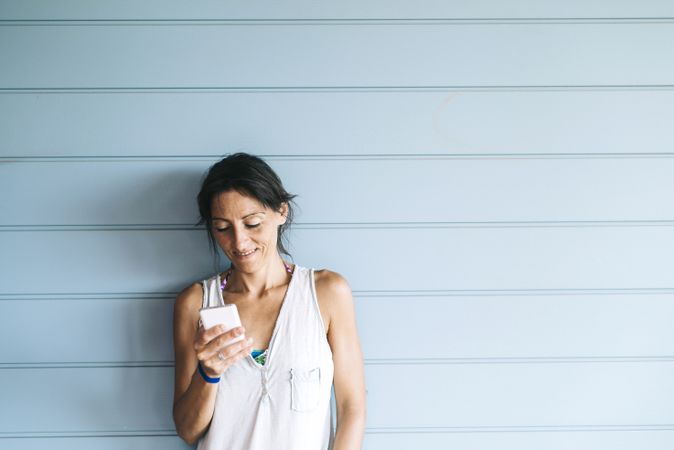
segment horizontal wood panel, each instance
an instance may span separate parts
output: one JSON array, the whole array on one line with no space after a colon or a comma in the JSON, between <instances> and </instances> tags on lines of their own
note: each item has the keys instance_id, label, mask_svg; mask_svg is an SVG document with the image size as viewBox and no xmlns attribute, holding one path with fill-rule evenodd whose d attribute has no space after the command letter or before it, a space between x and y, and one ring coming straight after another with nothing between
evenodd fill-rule
<instances>
[{"instance_id":1,"label":"horizontal wood panel","mask_svg":"<svg viewBox=\"0 0 674 450\"><path fill-rule=\"evenodd\" d=\"M285 159L268 159L269 164L277 171L289 191L298 194L296 221L300 223L388 223L528 221L607 221L674 220L674 204L670 200L674 195L674 158L654 158L496 159L393 159L385 160ZM13 163L0 164L0 210L13 212L0 217L0 225L67 225L194 224L199 220L196 198L203 175L218 158L209 161L189 160L95 160Z\"/></svg>"},{"instance_id":2,"label":"horizontal wood panel","mask_svg":"<svg viewBox=\"0 0 674 450\"><path fill-rule=\"evenodd\" d=\"M674 314L674 295L539 295L428 297L357 297L357 321L366 359L474 358L551 357L598 357L674 355L674 331L669 320Z\"/></svg>"},{"instance_id":3,"label":"horizontal wood panel","mask_svg":"<svg viewBox=\"0 0 674 450\"><path fill-rule=\"evenodd\" d=\"M177 436L125 436L73 437L33 438L29 437L13 438L4 438L0 436L0 445L5 450L89 450L93 449L100 450L117 450L121 449L130 450L183 450L194 449L196 446L189 446Z\"/></svg>"},{"instance_id":4,"label":"horizontal wood panel","mask_svg":"<svg viewBox=\"0 0 674 450\"><path fill-rule=\"evenodd\" d=\"M674 234L669 226L619 227L535 227L477 228L391 229L298 229L290 237L290 251L302 266L336 270L345 276L354 290L401 291L415 290L592 289L670 288L674 286ZM0 275L2 294L177 292L190 283L214 272L205 234L202 230L126 230L122 231L41 231L0 233L0 266L7 268Z\"/></svg>"},{"instance_id":5,"label":"horizontal wood panel","mask_svg":"<svg viewBox=\"0 0 674 450\"><path fill-rule=\"evenodd\" d=\"M645 363L575 364L511 364L412 366L367 366L366 383L368 394L368 427L476 427L485 425L507 427L534 426L590 426L605 425L622 426L670 424L674 421L671 405L674 400L674 362ZM108 368L10 369L0 370L0 391L3 401L0 417L4 433L57 432L172 430L171 405L173 382L173 368L140 367L136 368Z\"/></svg>"},{"instance_id":6,"label":"horizontal wood panel","mask_svg":"<svg viewBox=\"0 0 674 450\"><path fill-rule=\"evenodd\" d=\"M426 450L444 450L448 448L459 448L463 450L536 450L543 448L550 450L586 449L603 450L669 450L674 437L674 431L609 431L591 432L583 431L542 433L538 432L521 432L511 431L499 433L474 431L469 433L461 432L406 432L393 429L390 433L378 433L366 432L363 443L363 450L385 449L390 450L408 450L412 448L422 448ZM93 448L100 450L117 450L121 448L132 450L188 449L195 447L186 445L176 436L157 436L137 437L128 437L22 438L0 438L0 443L5 450L89 450Z\"/></svg>"},{"instance_id":7,"label":"horizontal wood panel","mask_svg":"<svg viewBox=\"0 0 674 450\"><path fill-rule=\"evenodd\" d=\"M0 86L4 88L210 87L419 86L669 85L674 79L674 63L668 43L674 40L674 23L508 24L365 25L361 24L325 25L252 24L231 26L193 25L146 26L142 25L98 26L22 26L0 27L0 53L5 55L4 70L0 72Z\"/></svg>"},{"instance_id":8,"label":"horizontal wood panel","mask_svg":"<svg viewBox=\"0 0 674 450\"><path fill-rule=\"evenodd\" d=\"M411 19L422 18L491 18L495 17L512 18L563 17L581 18L586 17L670 17L674 15L674 8L668 1L650 0L635 2L608 2L601 0L556 2L551 0L519 0L504 2L497 0L475 0L468 2L450 2L439 0L425 0L412 3L396 2L394 6L384 0L370 0L366 2L354 0L346 0L338 2L302 0L296 0L279 3L272 0L259 0L254 2L239 0L224 2L216 0L201 0L198 9L178 0L167 1L149 0L138 3L130 0L104 1L93 3L71 0L58 2L58 6L49 0L16 0L3 2L0 11L4 20L95 19L292 19L391 18Z\"/></svg>"},{"instance_id":9,"label":"horizontal wood panel","mask_svg":"<svg viewBox=\"0 0 674 450\"><path fill-rule=\"evenodd\" d=\"M41 363L148 362L174 361L172 328L173 312L173 298L161 299L118 299L34 300L0 301L0 315L3 319L3 325L0 329L0 339L13 344L0 347L0 362L5 363ZM15 336L23 336L18 341Z\"/></svg>"},{"instance_id":10,"label":"horizontal wood panel","mask_svg":"<svg viewBox=\"0 0 674 450\"><path fill-rule=\"evenodd\" d=\"M590 425L609 424L613 425L670 424L674 421L674 411L671 407L674 396L674 362L659 363L563 364L506 364L484 365L399 366L394 370L388 366L373 366L367 372L369 427L384 427L399 426L422 427L519 426Z\"/></svg>"},{"instance_id":11,"label":"horizontal wood panel","mask_svg":"<svg viewBox=\"0 0 674 450\"><path fill-rule=\"evenodd\" d=\"M375 92L184 92L99 94L93 93L0 93L0 134L4 139L3 156L58 156L223 154L231 149L248 149L267 155L417 154L442 153L472 154L537 153L647 153L672 152L674 137L668 132L669 118L674 116L674 90L597 90L491 91L451 90L442 92L399 91Z\"/></svg>"},{"instance_id":12,"label":"horizontal wood panel","mask_svg":"<svg viewBox=\"0 0 674 450\"><path fill-rule=\"evenodd\" d=\"M426 450L443 450L450 449L473 450L558 450L581 449L606 450L669 450L674 439L674 431L615 431L585 432L581 431L567 432L518 432L514 431L500 432L467 432L446 433L429 431L421 432L415 433L394 432L390 433L366 433L362 449L367 450L381 449L394 450L408 450L414 448L422 448Z\"/></svg>"},{"instance_id":13,"label":"horizontal wood panel","mask_svg":"<svg viewBox=\"0 0 674 450\"><path fill-rule=\"evenodd\" d=\"M3 400L3 406L0 410L0 421L3 433L62 432L90 432L123 431L128 433L148 431L175 431L172 416L172 406L174 371L173 367L142 367L138 368L70 368L10 369L0 370L0 390Z\"/></svg>"},{"instance_id":14,"label":"horizontal wood panel","mask_svg":"<svg viewBox=\"0 0 674 450\"><path fill-rule=\"evenodd\" d=\"M364 355L367 360L396 359L418 360L430 358L563 358L646 357L674 355L674 334L670 318L674 316L674 294L634 294L630 295L576 295L396 297L377 297L355 296L356 314ZM174 360L172 337L173 298L160 299L66 299L0 301L0 317L4 317L4 326L0 328L0 342L12 343L0 347L0 361L5 364L94 363L117 363L170 362ZM425 344L420 346L416 337L422 337Z\"/></svg>"}]
</instances>

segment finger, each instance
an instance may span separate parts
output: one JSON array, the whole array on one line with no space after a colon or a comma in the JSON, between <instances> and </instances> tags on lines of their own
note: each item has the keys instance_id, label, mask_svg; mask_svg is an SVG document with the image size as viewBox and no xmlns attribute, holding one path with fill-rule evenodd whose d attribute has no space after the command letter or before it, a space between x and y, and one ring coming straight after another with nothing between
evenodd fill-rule
<instances>
[{"instance_id":1,"label":"finger","mask_svg":"<svg viewBox=\"0 0 674 450\"><path fill-rule=\"evenodd\" d=\"M215 350L216 354L218 353L222 354L226 358L231 357L240 352L245 351L252 346L253 342L253 338L252 337L227 345L221 346Z\"/></svg>"},{"instance_id":2,"label":"finger","mask_svg":"<svg viewBox=\"0 0 674 450\"><path fill-rule=\"evenodd\" d=\"M223 348L229 342L237 338L237 342L244 341L246 338L245 333L242 327L239 328L236 328L229 331L221 334L211 341L208 345L212 345L218 348Z\"/></svg>"},{"instance_id":3,"label":"finger","mask_svg":"<svg viewBox=\"0 0 674 450\"><path fill-rule=\"evenodd\" d=\"M202 352L204 350L209 353L215 353L225 348L229 345L233 345L236 343L245 341L246 335L242 331L238 330L232 330L221 334L216 337L202 348ZM228 345L228 343L235 339L237 340Z\"/></svg>"},{"instance_id":4,"label":"finger","mask_svg":"<svg viewBox=\"0 0 674 450\"><path fill-rule=\"evenodd\" d=\"M217 325L211 328L205 329L202 324L198 329L194 339L194 348L197 349L207 344L211 340L213 339L213 335L217 335L221 331L222 325Z\"/></svg>"},{"instance_id":5,"label":"finger","mask_svg":"<svg viewBox=\"0 0 674 450\"><path fill-rule=\"evenodd\" d=\"M252 340L248 340L246 345L237 351L233 351L230 353L220 352L224 355L222 360L217 354L203 363L204 367L208 367L211 368L212 373L222 373L229 367L239 360L244 358L251 353L253 345ZM237 347L239 343L228 346L228 348Z\"/></svg>"},{"instance_id":6,"label":"finger","mask_svg":"<svg viewBox=\"0 0 674 450\"><path fill-rule=\"evenodd\" d=\"M239 360L244 358L248 356L252 347L251 345L246 345L241 349L232 353L225 357L224 362L226 365L230 365Z\"/></svg>"},{"instance_id":7,"label":"finger","mask_svg":"<svg viewBox=\"0 0 674 450\"><path fill-rule=\"evenodd\" d=\"M237 328L230 330L227 332L220 334L199 349L198 351L206 351L209 355L218 351L226 346L226 344L234 339L239 338L238 343L241 339L245 339L243 327L237 327Z\"/></svg>"},{"instance_id":8,"label":"finger","mask_svg":"<svg viewBox=\"0 0 674 450\"><path fill-rule=\"evenodd\" d=\"M211 359L214 355L217 359L219 352L226 359L247 348L251 347L253 343L253 339L248 337L248 340L244 339L234 343L226 345L217 345L218 338L203 348L199 356L202 359Z\"/></svg>"},{"instance_id":9,"label":"finger","mask_svg":"<svg viewBox=\"0 0 674 450\"><path fill-rule=\"evenodd\" d=\"M220 336L229 336L229 340L239 335L243 334L245 330L242 326L233 328L225 333L225 325L220 324L215 326L208 329L202 329L197 335L195 339L195 350L199 350L200 348L207 345L216 338Z\"/></svg>"}]
</instances>

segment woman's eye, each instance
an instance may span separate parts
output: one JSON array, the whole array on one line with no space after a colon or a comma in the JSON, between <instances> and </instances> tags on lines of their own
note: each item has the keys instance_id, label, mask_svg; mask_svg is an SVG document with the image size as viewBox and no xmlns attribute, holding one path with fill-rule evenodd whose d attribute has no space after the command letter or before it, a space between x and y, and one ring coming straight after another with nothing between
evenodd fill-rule
<instances>
[{"instance_id":1,"label":"woman's eye","mask_svg":"<svg viewBox=\"0 0 674 450\"><path fill-rule=\"evenodd\" d=\"M246 224L244 225L248 228L254 228L258 227L261 223L256 223L254 224ZM226 227L222 228L217 228L215 229L219 232L225 232L229 230L231 228L229 227Z\"/></svg>"}]
</instances>

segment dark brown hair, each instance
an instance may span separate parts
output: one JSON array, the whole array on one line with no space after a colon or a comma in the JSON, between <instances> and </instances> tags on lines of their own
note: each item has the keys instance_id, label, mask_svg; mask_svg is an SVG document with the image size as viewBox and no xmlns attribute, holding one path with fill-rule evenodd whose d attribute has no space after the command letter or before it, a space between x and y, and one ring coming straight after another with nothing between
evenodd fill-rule
<instances>
[{"instance_id":1,"label":"dark brown hair","mask_svg":"<svg viewBox=\"0 0 674 450\"><path fill-rule=\"evenodd\" d=\"M241 152L227 156L210 167L203 180L197 199L200 216L200 220L196 225L206 225L210 246L218 260L217 245L212 230L212 213L211 208L213 198L223 192L234 190L240 193L254 198L267 207L278 212L283 202L288 202L288 210L286 222L278 227L277 246L279 253L290 255L283 242L286 238L285 234L292 222L294 211L292 204L296 195L291 194L286 191L279 177L267 163L259 157Z\"/></svg>"}]
</instances>

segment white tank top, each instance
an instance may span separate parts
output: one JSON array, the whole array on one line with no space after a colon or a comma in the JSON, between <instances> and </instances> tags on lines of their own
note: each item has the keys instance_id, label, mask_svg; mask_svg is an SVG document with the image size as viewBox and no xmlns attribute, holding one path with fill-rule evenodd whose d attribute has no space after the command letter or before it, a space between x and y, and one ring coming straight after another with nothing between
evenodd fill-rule
<instances>
[{"instance_id":1,"label":"white tank top","mask_svg":"<svg viewBox=\"0 0 674 450\"><path fill-rule=\"evenodd\" d=\"M197 450L332 450L334 435L330 400L334 369L331 351L317 301L314 279L314 270L295 265L268 347L265 365L258 364L250 354L229 367L222 375L217 390L213 415L209 428L199 440ZM220 289L220 275L216 275L202 281L204 290L203 307L211 307L225 304Z\"/></svg>"}]
</instances>

